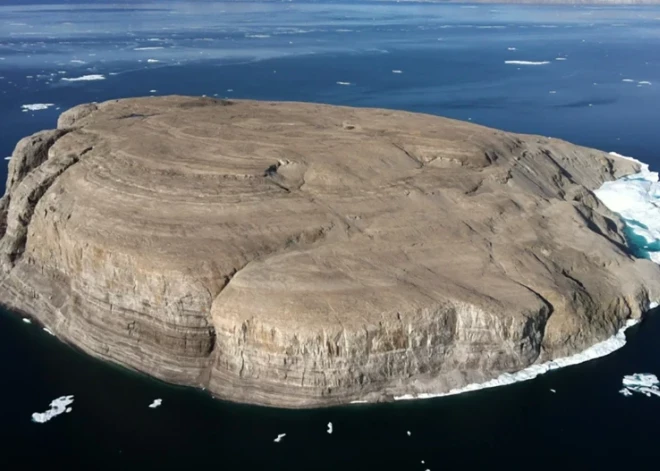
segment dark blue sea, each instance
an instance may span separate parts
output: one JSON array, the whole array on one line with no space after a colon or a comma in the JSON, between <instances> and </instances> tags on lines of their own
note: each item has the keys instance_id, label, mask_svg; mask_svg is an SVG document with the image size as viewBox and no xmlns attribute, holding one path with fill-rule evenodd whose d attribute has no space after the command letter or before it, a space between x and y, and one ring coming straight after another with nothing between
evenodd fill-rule
<instances>
[{"instance_id":1,"label":"dark blue sea","mask_svg":"<svg viewBox=\"0 0 660 471\"><path fill-rule=\"evenodd\" d=\"M58 113L79 103L145 95L183 94L256 99L306 101L365 107L384 107L446 116L513 131L550 136L638 158L660 169L660 7L606 7L473 5L355 1L346 3L166 1L34 2L0 1L0 157L9 156L19 138L55 126ZM640 372L660 374L660 314L649 313L642 323L627 331L628 345L609 356L513 385L439 399L294 411L239 405L214 400L203 392L168 385L85 356L12 313L0 311L0 469L87 469L340 470L543 469L560 466L566 469L659 469L660 397L619 395L623 375ZM31 413L46 410L51 400L62 395L76 395L72 411L42 425L31 422ZM156 397L164 399L160 409L146 407ZM279 444L272 441L279 433L288 434ZM0 179L5 180L7 162L3 161ZM330 420L335 432L325 433Z\"/></svg>"}]
</instances>

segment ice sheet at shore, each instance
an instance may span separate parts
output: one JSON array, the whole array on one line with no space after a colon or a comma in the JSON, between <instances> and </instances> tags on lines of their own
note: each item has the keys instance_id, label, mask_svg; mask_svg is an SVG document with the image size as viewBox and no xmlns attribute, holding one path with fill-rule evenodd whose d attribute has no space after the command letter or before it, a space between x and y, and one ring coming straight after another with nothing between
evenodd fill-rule
<instances>
[{"instance_id":1,"label":"ice sheet at shore","mask_svg":"<svg viewBox=\"0 0 660 471\"><path fill-rule=\"evenodd\" d=\"M50 404L50 409L42 413L32 413L32 421L36 423L44 423L61 414L67 412L71 412L72 409L69 406L74 402L74 396L70 395L71 396L62 396L53 400Z\"/></svg>"},{"instance_id":2,"label":"ice sheet at shore","mask_svg":"<svg viewBox=\"0 0 660 471\"><path fill-rule=\"evenodd\" d=\"M594 194L612 211L618 213L624 220L626 224L626 235L628 242L635 250L635 255L650 259L656 263L660 263L660 206L660 185L658 181L658 173L650 171L648 165L631 158L612 153L612 155L634 161L640 164L641 172L610 182L604 183Z\"/></svg>"},{"instance_id":3,"label":"ice sheet at shore","mask_svg":"<svg viewBox=\"0 0 660 471\"><path fill-rule=\"evenodd\" d=\"M605 356L617 350L625 345L626 341L625 334L625 330L639 321L630 319L626 322L625 326L618 331L615 335L606 340L596 344L589 348L581 352L571 356L554 360L538 365L533 365L520 371L512 373L505 373L494 379L483 383L469 384L461 388L456 388L444 393L424 393L416 395L408 394L394 397L395 400L425 399L453 395L462 393L512 384L533 379L538 376L557 369L586 362L590 360Z\"/></svg>"}]
</instances>

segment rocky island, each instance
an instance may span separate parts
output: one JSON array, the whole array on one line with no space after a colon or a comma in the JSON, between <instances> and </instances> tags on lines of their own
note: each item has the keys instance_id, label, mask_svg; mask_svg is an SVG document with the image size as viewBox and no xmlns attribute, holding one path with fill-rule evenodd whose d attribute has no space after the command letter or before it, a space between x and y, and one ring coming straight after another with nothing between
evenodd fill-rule
<instances>
[{"instance_id":1,"label":"rocky island","mask_svg":"<svg viewBox=\"0 0 660 471\"><path fill-rule=\"evenodd\" d=\"M10 161L6 192L0 203L0 302L39 321L60 338L91 354L175 383L207 388L214 396L235 401L286 407L310 407L357 401L383 401L396 395L441 392L571 354L611 336L629 317L637 318L660 293L660 268L650 261L631 257L620 218L603 206L591 192L606 181L639 171L637 163L555 139L509 133L443 118L405 112L312 104L222 100L174 96L120 100L78 106L62 114L56 128L20 140Z\"/></svg>"}]
</instances>

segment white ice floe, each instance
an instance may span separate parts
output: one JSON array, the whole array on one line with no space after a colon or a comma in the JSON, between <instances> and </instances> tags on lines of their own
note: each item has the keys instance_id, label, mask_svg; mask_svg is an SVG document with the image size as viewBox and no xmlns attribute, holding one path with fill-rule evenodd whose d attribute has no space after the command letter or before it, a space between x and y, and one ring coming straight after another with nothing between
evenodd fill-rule
<instances>
[{"instance_id":1,"label":"white ice floe","mask_svg":"<svg viewBox=\"0 0 660 471\"><path fill-rule=\"evenodd\" d=\"M638 84L641 85L652 85L652 83L648 81L639 81Z\"/></svg>"},{"instance_id":2,"label":"white ice floe","mask_svg":"<svg viewBox=\"0 0 660 471\"><path fill-rule=\"evenodd\" d=\"M409 431L406 432L407 436L411 436L411 432Z\"/></svg>"},{"instance_id":3,"label":"white ice floe","mask_svg":"<svg viewBox=\"0 0 660 471\"><path fill-rule=\"evenodd\" d=\"M444 393L423 393L415 395L409 394L394 397L395 400L424 399L447 396L484 389L507 385L530 380L535 378L550 371L565 367L583 363L590 360L608 355L613 352L624 346L626 342L625 331L626 330L640 321L636 319L629 319L624 326L613 336L588 348L583 351L568 357L552 360L542 364L534 365L517 372L511 373L505 373L492 380L481 383L473 383L460 388L456 388Z\"/></svg>"},{"instance_id":4,"label":"white ice floe","mask_svg":"<svg viewBox=\"0 0 660 471\"><path fill-rule=\"evenodd\" d=\"M508 47L507 50L511 51L515 51L518 49L515 47Z\"/></svg>"},{"instance_id":5,"label":"white ice floe","mask_svg":"<svg viewBox=\"0 0 660 471\"><path fill-rule=\"evenodd\" d=\"M555 393L556 393L556 390L554 389L550 389L550 392Z\"/></svg>"},{"instance_id":6,"label":"white ice floe","mask_svg":"<svg viewBox=\"0 0 660 471\"><path fill-rule=\"evenodd\" d=\"M4 160L8 160L7 161L11 160L12 157L11 156L8 156L4 157Z\"/></svg>"},{"instance_id":7,"label":"white ice floe","mask_svg":"<svg viewBox=\"0 0 660 471\"><path fill-rule=\"evenodd\" d=\"M159 399L155 399L148 407L154 409L159 407L162 403L162 399L158 398Z\"/></svg>"},{"instance_id":8,"label":"white ice floe","mask_svg":"<svg viewBox=\"0 0 660 471\"><path fill-rule=\"evenodd\" d=\"M333 426L332 422L329 422L327 425L327 432L328 434L332 434L333 432Z\"/></svg>"},{"instance_id":9,"label":"white ice floe","mask_svg":"<svg viewBox=\"0 0 660 471\"><path fill-rule=\"evenodd\" d=\"M392 70L392 73L395 74L401 74L403 73L402 70L394 69L396 70Z\"/></svg>"},{"instance_id":10,"label":"white ice floe","mask_svg":"<svg viewBox=\"0 0 660 471\"><path fill-rule=\"evenodd\" d=\"M336 84L344 86L350 86L351 84L352 83L348 82L337 81Z\"/></svg>"},{"instance_id":11,"label":"white ice floe","mask_svg":"<svg viewBox=\"0 0 660 471\"><path fill-rule=\"evenodd\" d=\"M160 61L161 60L153 59L148 59L147 62L150 63L159 63Z\"/></svg>"},{"instance_id":12,"label":"white ice floe","mask_svg":"<svg viewBox=\"0 0 660 471\"><path fill-rule=\"evenodd\" d=\"M629 83L633 83L636 81L632 79L626 79L628 78L624 79L621 81Z\"/></svg>"},{"instance_id":13,"label":"white ice floe","mask_svg":"<svg viewBox=\"0 0 660 471\"><path fill-rule=\"evenodd\" d=\"M549 61L532 61L512 60L508 60L504 62L506 63L504 64L514 65L534 65L532 66L541 65L546 65L550 63Z\"/></svg>"},{"instance_id":14,"label":"white ice floe","mask_svg":"<svg viewBox=\"0 0 660 471\"><path fill-rule=\"evenodd\" d=\"M52 103L39 103L35 104L26 104L21 106L22 110L34 111L45 110L55 105Z\"/></svg>"},{"instance_id":15,"label":"white ice floe","mask_svg":"<svg viewBox=\"0 0 660 471\"><path fill-rule=\"evenodd\" d=\"M274 440L275 443L279 443L286 435L286 433L280 433L282 434L278 434L278 435Z\"/></svg>"},{"instance_id":16,"label":"white ice floe","mask_svg":"<svg viewBox=\"0 0 660 471\"><path fill-rule=\"evenodd\" d=\"M50 404L50 409L42 413L32 413L32 421L36 423L44 423L61 414L71 412L72 409L69 407L74 401L74 395L68 396L62 396L53 400Z\"/></svg>"},{"instance_id":17,"label":"white ice floe","mask_svg":"<svg viewBox=\"0 0 660 471\"><path fill-rule=\"evenodd\" d=\"M271 36L267 34L246 34L245 37L248 38L254 38L261 39L270 38Z\"/></svg>"},{"instance_id":18,"label":"white ice floe","mask_svg":"<svg viewBox=\"0 0 660 471\"><path fill-rule=\"evenodd\" d=\"M553 90L548 92L551 94L556 94L557 92Z\"/></svg>"},{"instance_id":19,"label":"white ice floe","mask_svg":"<svg viewBox=\"0 0 660 471\"><path fill-rule=\"evenodd\" d=\"M624 388L618 392L625 396L630 396L634 393L638 393L643 394L648 397L655 396L660 397L660 387L659 389L660 382L655 375L647 373L637 373L630 375L625 375L622 381Z\"/></svg>"},{"instance_id":20,"label":"white ice floe","mask_svg":"<svg viewBox=\"0 0 660 471\"><path fill-rule=\"evenodd\" d=\"M75 60L70 60L71 63L80 64L85 64L86 62L82 60L74 59Z\"/></svg>"},{"instance_id":21,"label":"white ice floe","mask_svg":"<svg viewBox=\"0 0 660 471\"><path fill-rule=\"evenodd\" d=\"M568 59L564 57L558 57L554 59L557 61L565 61Z\"/></svg>"},{"instance_id":22,"label":"white ice floe","mask_svg":"<svg viewBox=\"0 0 660 471\"><path fill-rule=\"evenodd\" d=\"M638 255L647 257L656 263L660 263L660 208L657 203L660 196L660 185L658 181L658 173L650 171L648 165L631 158L612 153L612 155L634 161L640 165L640 172L636 174L627 176L614 181L606 182L594 193L610 210L619 214L626 223L626 233L629 243L638 251Z\"/></svg>"},{"instance_id":23,"label":"white ice floe","mask_svg":"<svg viewBox=\"0 0 660 471\"><path fill-rule=\"evenodd\" d=\"M90 74L92 75L87 75L79 77L71 78L66 78L66 77L61 79L62 81L71 82L86 81L90 81L105 80L105 76L100 74Z\"/></svg>"},{"instance_id":24,"label":"white ice floe","mask_svg":"<svg viewBox=\"0 0 660 471\"><path fill-rule=\"evenodd\" d=\"M140 51L159 50L164 49L164 47L160 46L150 46L148 47L138 47L133 49L136 51Z\"/></svg>"}]
</instances>

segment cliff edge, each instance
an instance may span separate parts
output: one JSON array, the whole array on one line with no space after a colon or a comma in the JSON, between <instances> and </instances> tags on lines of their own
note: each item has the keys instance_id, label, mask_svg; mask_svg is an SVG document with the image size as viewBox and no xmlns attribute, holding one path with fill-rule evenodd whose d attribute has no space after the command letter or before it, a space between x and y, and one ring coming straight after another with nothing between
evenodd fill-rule
<instances>
[{"instance_id":1,"label":"cliff edge","mask_svg":"<svg viewBox=\"0 0 660 471\"><path fill-rule=\"evenodd\" d=\"M0 302L36 318L62 339L90 353L171 382L207 388L213 395L235 401L290 407L308 407L360 400L375 401L406 393L441 392L579 351L612 335L630 317L638 317L652 299L660 299L660 267L629 255L619 218L601 205L591 192L602 183L640 170L633 162L554 139L507 133L463 122L412 113L311 104L236 101L174 96L120 100L79 106L62 114L56 128L20 140L10 161L6 192L0 202Z\"/></svg>"}]
</instances>

